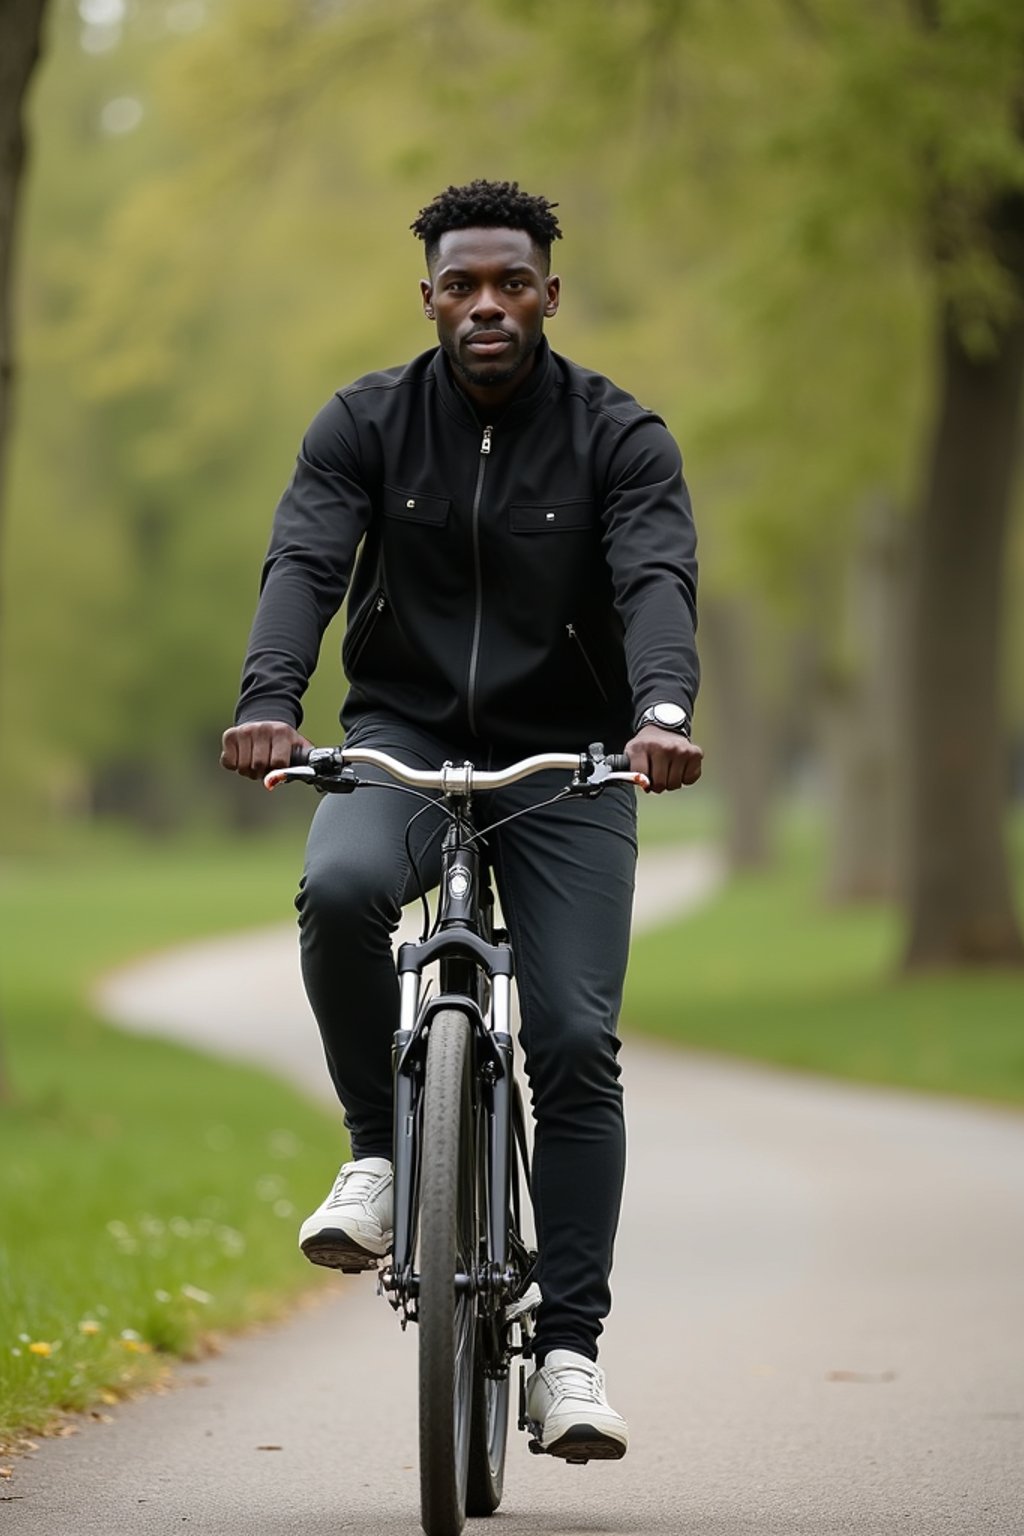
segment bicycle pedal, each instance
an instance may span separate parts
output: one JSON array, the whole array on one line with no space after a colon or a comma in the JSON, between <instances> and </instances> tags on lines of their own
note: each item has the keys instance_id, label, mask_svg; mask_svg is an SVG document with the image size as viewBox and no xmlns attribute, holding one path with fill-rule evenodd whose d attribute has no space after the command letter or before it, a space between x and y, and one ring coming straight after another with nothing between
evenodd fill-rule
<instances>
[{"instance_id":1,"label":"bicycle pedal","mask_svg":"<svg viewBox=\"0 0 1024 1536\"><path fill-rule=\"evenodd\" d=\"M522 1296L507 1306L505 1310L505 1322L509 1323L522 1318L536 1310L540 1303L542 1298L539 1285L534 1281L527 1289Z\"/></svg>"},{"instance_id":2,"label":"bicycle pedal","mask_svg":"<svg viewBox=\"0 0 1024 1536\"><path fill-rule=\"evenodd\" d=\"M569 1454L566 1448L553 1447L545 1448L539 1439L533 1438L528 1443L528 1447L531 1453L537 1455L547 1455L563 1461L569 1465L587 1465L591 1459L601 1460L610 1459L618 1459L622 1452L601 1450L596 1456L584 1452L583 1447L575 1454Z\"/></svg>"}]
</instances>

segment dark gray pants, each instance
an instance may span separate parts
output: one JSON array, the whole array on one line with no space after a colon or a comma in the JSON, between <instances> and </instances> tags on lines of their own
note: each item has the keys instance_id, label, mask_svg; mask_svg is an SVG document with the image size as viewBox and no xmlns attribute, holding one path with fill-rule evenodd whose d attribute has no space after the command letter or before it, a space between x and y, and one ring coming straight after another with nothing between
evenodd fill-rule
<instances>
[{"instance_id":1,"label":"dark gray pants","mask_svg":"<svg viewBox=\"0 0 1024 1536\"><path fill-rule=\"evenodd\" d=\"M631 790L611 788L596 800L572 800L517 819L487 839L515 958L522 1022L521 1035L536 1121L534 1191L543 1301L537 1321L537 1354L562 1346L596 1358L601 1322L610 1309L609 1274L622 1191L625 1145L616 1026L627 959L636 848L634 796ZM389 943L403 905L417 894L402 838L417 801L384 787L324 798L313 819L299 898L303 975L356 1156L392 1156L390 1048L398 1017L398 987ZM431 768L470 757L481 767L501 765L400 723L361 722L347 743L378 747L413 765ZM474 799L474 820L479 828L557 793L567 775L540 775ZM432 886L438 881L438 816L428 809L413 825L412 845ZM386 779L367 768L359 776Z\"/></svg>"}]
</instances>

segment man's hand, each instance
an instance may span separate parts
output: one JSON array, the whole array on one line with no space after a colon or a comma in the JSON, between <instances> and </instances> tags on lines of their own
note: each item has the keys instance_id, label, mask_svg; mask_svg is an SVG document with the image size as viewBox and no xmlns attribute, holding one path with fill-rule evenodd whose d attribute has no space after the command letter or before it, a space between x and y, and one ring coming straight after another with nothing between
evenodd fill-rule
<instances>
[{"instance_id":1,"label":"man's hand","mask_svg":"<svg viewBox=\"0 0 1024 1536\"><path fill-rule=\"evenodd\" d=\"M310 749L313 744L287 723L276 721L258 721L232 727L225 731L222 740L221 766L251 779L262 779L271 769L290 767L293 748Z\"/></svg>"},{"instance_id":2,"label":"man's hand","mask_svg":"<svg viewBox=\"0 0 1024 1536\"><path fill-rule=\"evenodd\" d=\"M657 793L694 784L701 777L703 752L701 747L681 734L650 724L645 726L624 747L632 770L646 774L650 781L651 791Z\"/></svg>"}]
</instances>

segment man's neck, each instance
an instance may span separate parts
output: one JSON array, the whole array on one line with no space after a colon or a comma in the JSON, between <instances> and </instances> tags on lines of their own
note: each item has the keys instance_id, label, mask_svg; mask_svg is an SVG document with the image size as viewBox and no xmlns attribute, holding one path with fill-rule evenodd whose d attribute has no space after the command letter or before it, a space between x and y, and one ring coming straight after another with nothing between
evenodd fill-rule
<instances>
[{"instance_id":1,"label":"man's neck","mask_svg":"<svg viewBox=\"0 0 1024 1536\"><path fill-rule=\"evenodd\" d=\"M507 381L490 385L474 384L466 378L455 368L450 369L454 379L461 392L468 398L482 421L489 420L495 411L500 410L516 395L532 374L536 365L537 353L535 349L524 362L523 370Z\"/></svg>"}]
</instances>

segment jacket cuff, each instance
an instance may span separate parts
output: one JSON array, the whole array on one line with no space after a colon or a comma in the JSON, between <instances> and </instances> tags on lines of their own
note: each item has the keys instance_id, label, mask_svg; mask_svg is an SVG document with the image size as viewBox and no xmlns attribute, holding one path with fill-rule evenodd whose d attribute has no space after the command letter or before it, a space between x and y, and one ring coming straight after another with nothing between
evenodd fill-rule
<instances>
[{"instance_id":1,"label":"jacket cuff","mask_svg":"<svg viewBox=\"0 0 1024 1536\"><path fill-rule=\"evenodd\" d=\"M302 712L292 700L280 698L251 700L236 709L234 723L240 725L257 722L281 722L289 724L295 729L299 729L302 719Z\"/></svg>"}]
</instances>

